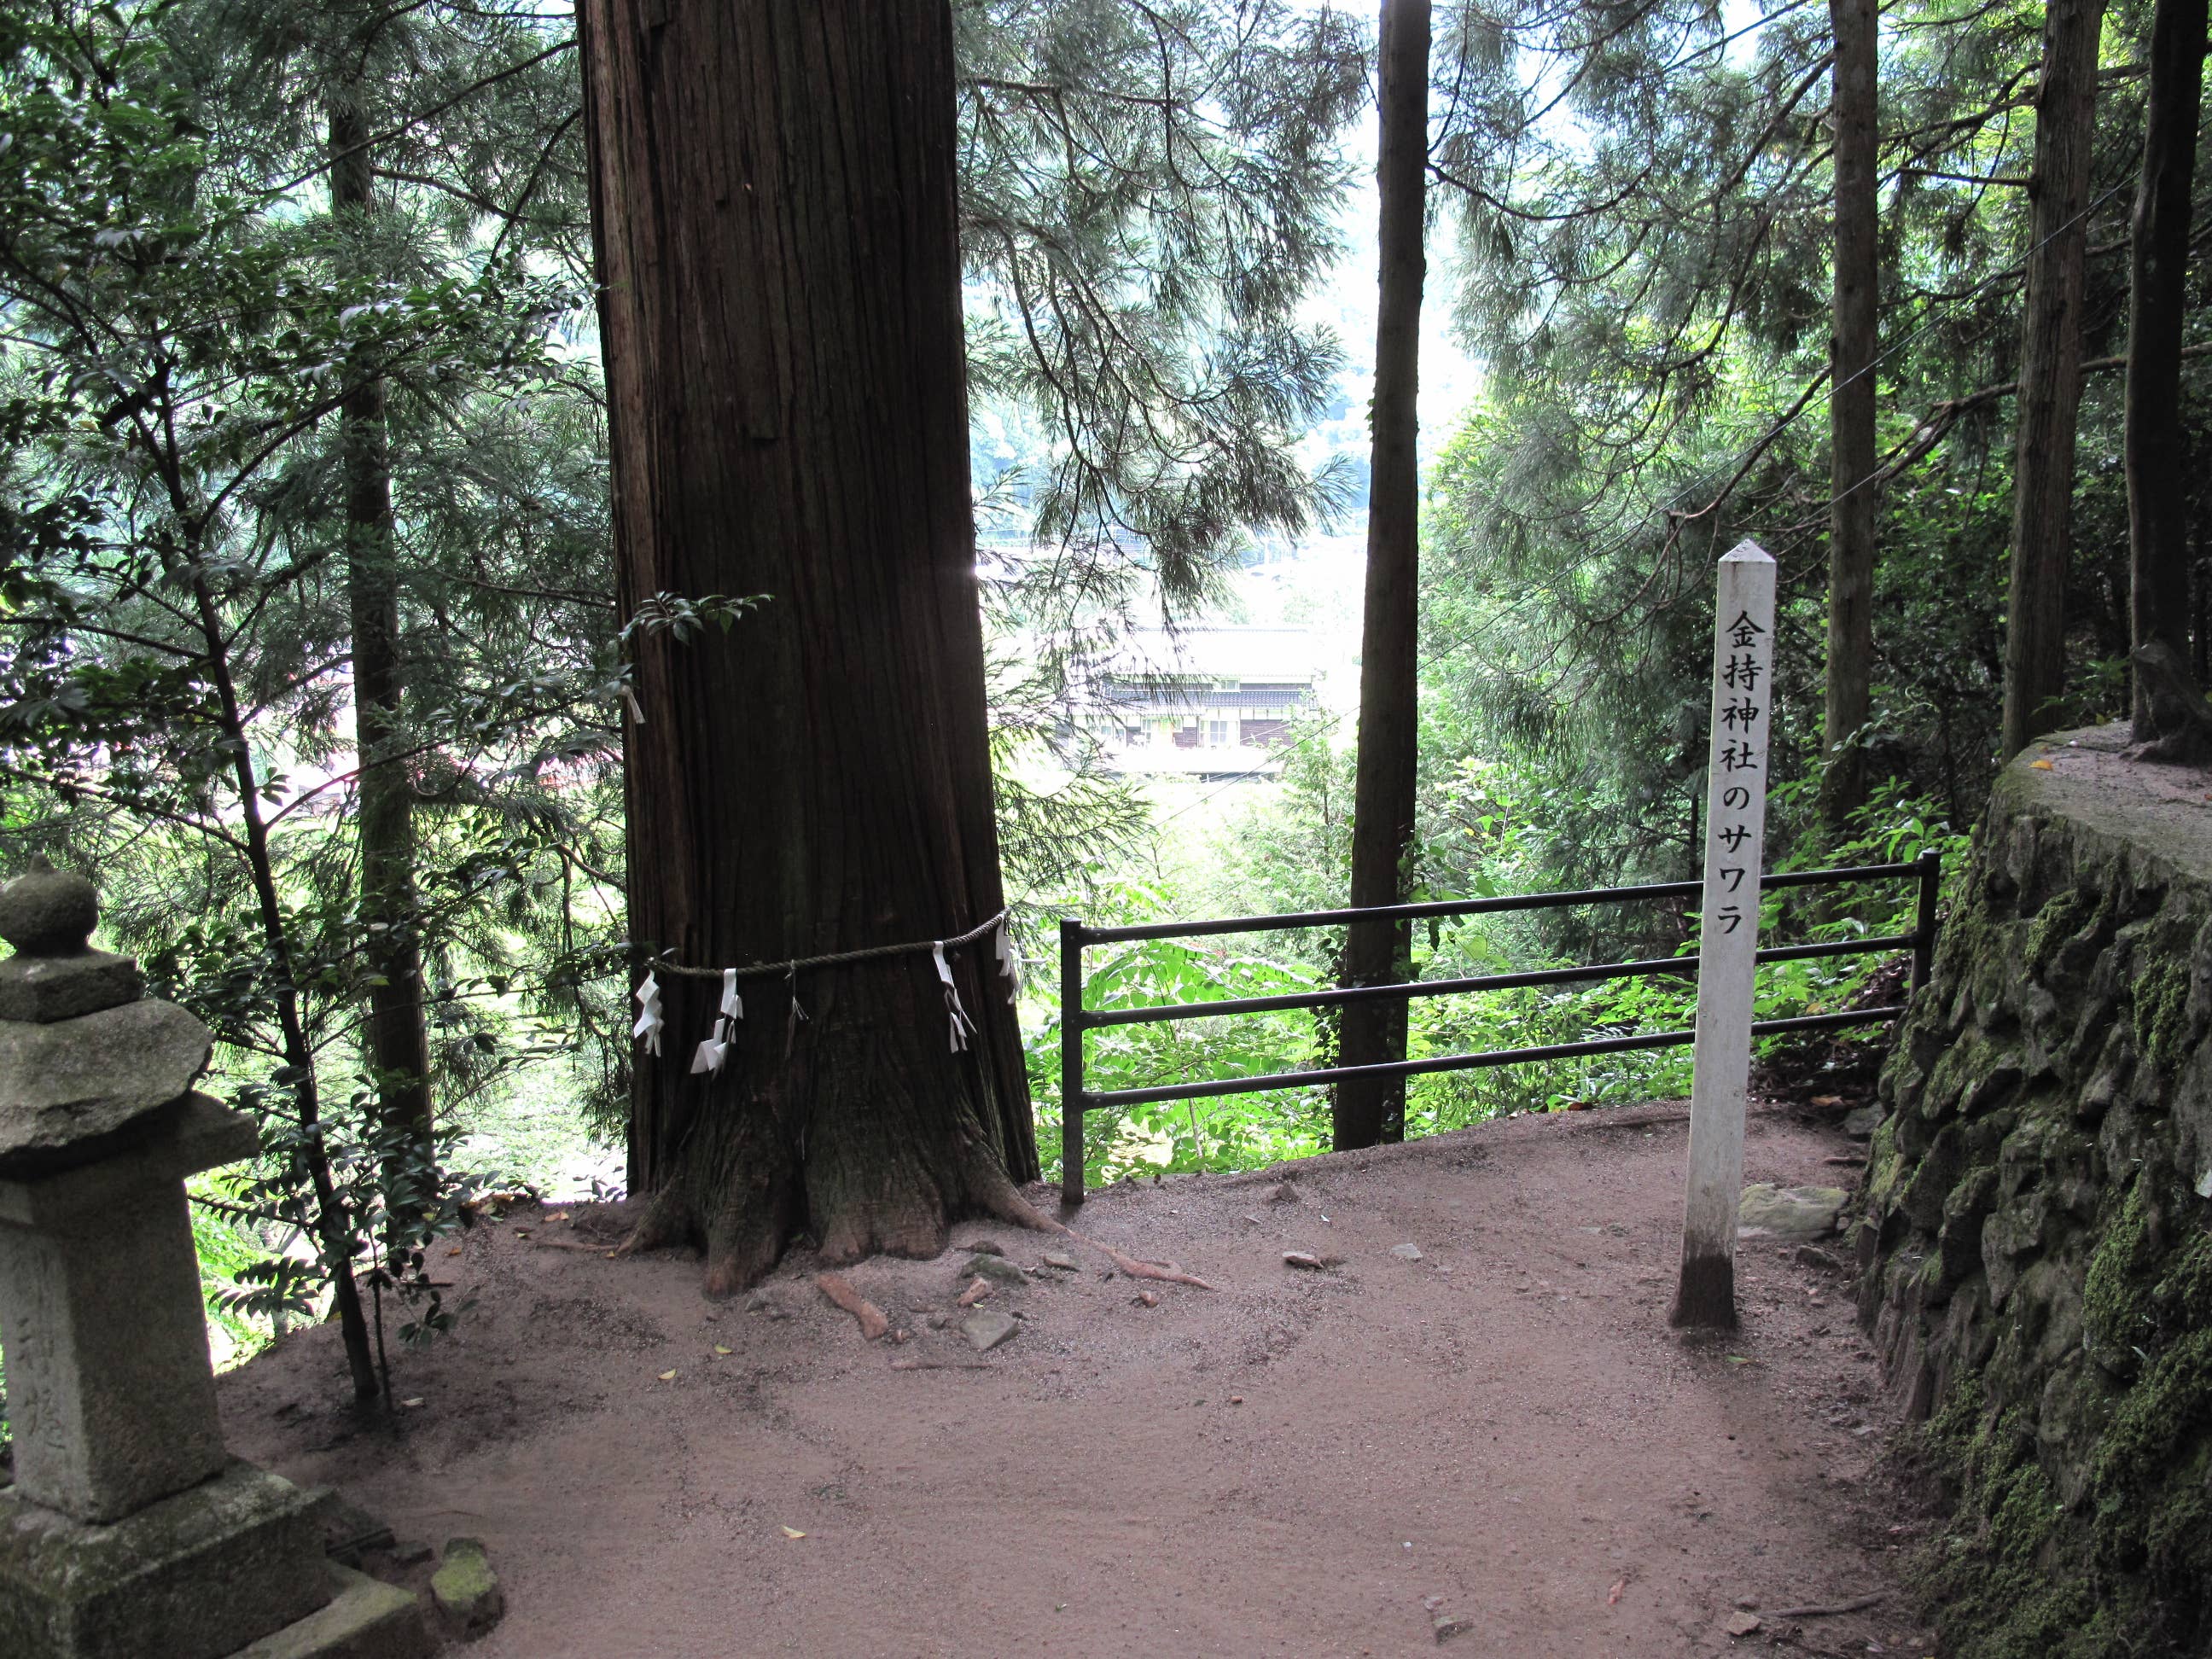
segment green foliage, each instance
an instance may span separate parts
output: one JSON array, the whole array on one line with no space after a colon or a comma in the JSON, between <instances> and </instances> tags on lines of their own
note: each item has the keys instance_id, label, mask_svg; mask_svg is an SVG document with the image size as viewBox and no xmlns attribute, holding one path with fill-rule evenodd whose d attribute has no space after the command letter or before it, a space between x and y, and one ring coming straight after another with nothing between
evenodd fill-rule
<instances>
[{"instance_id":1,"label":"green foliage","mask_svg":"<svg viewBox=\"0 0 2212 1659\"><path fill-rule=\"evenodd\" d=\"M1292 756L1281 791L1257 800L1217 837L1167 824L1155 862L1177 873L1152 880L1097 884L1078 909L1092 927L1329 908L1340 902L1348 848L1346 757L1310 738ZM1540 892L1584 884L1550 861L1588 805L1583 795L1557 790L1550 768L1517 757L1503 762L1462 758L1442 787L1423 792L1419 900ZM1447 994L1410 1003L1409 1058L1525 1048L1692 1027L1695 981L1684 974ZM1086 1114L1086 1182L1161 1170L1249 1168L1328 1149L1327 1095L1310 1087ZM1696 916L1678 900L1436 920L1415 930L1415 977L1433 981L1694 952ZM1086 1035L1085 1087L1102 1091L1314 1068L1334 1063L1333 1011L1321 1008L1111 1027ZM1093 1010L1208 1002L1323 988L1336 983L1341 929L1256 934L1268 955L1243 955L1220 937L1094 948L1086 957L1085 1006ZM1686 1095L1692 1078L1687 1045L1427 1074L1409 1079L1406 1133L1416 1138L1507 1114L1632 1103ZM1910 878L1842 889L1770 890L1762 900L1762 944L1838 942L1913 931L1918 884ZM1968 842L1935 808L1890 782L1860 814L1856 836L1835 848L1800 847L1775 868L1911 862L1929 849L1942 853L1952 882L1964 879ZM1764 964L1755 982L1755 1017L1763 1020L1844 1010L1889 994L1899 958L1879 952ZM1047 1161L1058 1145L1060 1023L1047 986L1034 984L1028 1065ZM1888 1032L1880 1025L1838 1034L1830 1041L1881 1046ZM1799 1039L1763 1039L1767 1058L1784 1058Z\"/></svg>"},{"instance_id":2,"label":"green foliage","mask_svg":"<svg viewBox=\"0 0 2212 1659\"><path fill-rule=\"evenodd\" d=\"M1300 531L1334 500L1335 484L1307 477L1289 444L1328 399L1340 360L1333 340L1300 321L1297 307L1337 247L1333 216L1347 175L1337 137L1366 96L1364 39L1343 13L1265 0L1189 0L1140 8L1087 0L963 0L955 7L960 69L963 246L970 280L969 372L974 396L1024 442L978 454L981 482L1009 487L1047 555L1029 586L1031 601L1073 620L1109 590L1126 602L1141 575L1177 604L1197 599L1250 530Z\"/></svg>"},{"instance_id":3,"label":"green foliage","mask_svg":"<svg viewBox=\"0 0 2212 1659\"><path fill-rule=\"evenodd\" d=\"M574 871L602 863L620 644L592 596L562 596L580 548L602 544L589 378L565 356L559 331L582 298L520 242L456 240L436 213L380 215L384 258L360 258L360 227L325 210L319 118L331 87L295 40L270 62L222 8L172 3L11 14L0 52L0 391L12 506L0 523L5 790L14 844L48 848L100 881L113 941L140 954L151 988L200 1012L222 1044L216 1084L261 1123L264 1161L235 1194L265 1251L287 1231L314 1240L313 1251L225 1264L231 1313L298 1310L368 1254L371 1288L424 1289L414 1231L453 1193L433 1162L405 1156L379 1118L377 1080L359 1073L357 1012L371 981L354 848L348 545L337 412L364 385L386 388L397 522L410 555L401 610L410 647L401 757L420 804L414 878L422 901L405 921L427 962L434 1072L449 1111L501 1071L544 1051L532 1016L591 1033L611 929L603 915L576 941ZM414 58L451 64L465 48L515 50L514 20L479 12L459 28L443 14L409 24ZM534 933L554 969L531 975L520 1018L483 1010L515 988L514 947Z\"/></svg>"},{"instance_id":4,"label":"green foliage","mask_svg":"<svg viewBox=\"0 0 2212 1659\"><path fill-rule=\"evenodd\" d=\"M270 1255L259 1237L240 1227L243 1211L233 1209L225 1200L212 1200L225 1206L218 1212L205 1197L196 1195L191 1207L191 1229L213 1338L218 1333L229 1352L216 1358L218 1364L240 1363L265 1345L270 1334L266 1321L257 1321L235 1295L241 1280L261 1271Z\"/></svg>"},{"instance_id":5,"label":"green foliage","mask_svg":"<svg viewBox=\"0 0 2212 1659\"><path fill-rule=\"evenodd\" d=\"M1085 1181L1104 1184L1137 1174L1260 1166L1327 1150L1327 1102L1316 1089L1092 1110L1085 1118ZM1097 1091L1147 1087L1186 1079L1229 1079L1300 1069L1313 1064L1314 1035L1310 1020L1286 1012L1113 1026L1085 1034L1085 1087ZM1176 939L1109 947L1085 981L1085 1006L1096 1012L1269 996L1316 988L1310 977L1279 963L1206 949ZM1042 1123L1055 1123L1059 1107L1060 1025L1055 1012L1029 1049L1031 1085ZM1041 1134L1041 1143L1057 1148L1057 1135Z\"/></svg>"},{"instance_id":6,"label":"green foliage","mask_svg":"<svg viewBox=\"0 0 2212 1659\"><path fill-rule=\"evenodd\" d=\"M1455 17L1452 102L1437 115L1438 185L1468 261L1461 318L1492 371L1484 396L1439 459L1431 509L1425 617L1429 717L1455 754L1528 756L1583 802L1556 836L1555 865L1610 880L1689 874L1705 746L1708 570L1721 549L1753 536L1781 565L1773 782L1809 779L1819 767L1826 602L1830 167L1825 9L1784 6L1741 35L1741 19L1690 3L1619 9L1565 0L1538 8L1465 7ZM2042 8L1915 0L1885 10L1881 29L1881 498L1871 720L1855 738L1870 768L1960 825L1978 812L1996 745L2012 486L2010 430L2034 124L2019 118L2038 74ZM2067 616L2070 724L2119 712L2128 635L2118 353L2147 6L2111 10L2100 90L2082 356L2104 365L2087 379ZM1768 845L1786 850L1811 835L1812 798L1781 798ZM2208 460L2202 358L2186 365L2191 457ZM2191 465L2192 522L2212 523L2205 465ZM2202 336L2205 287L2198 272L2190 338Z\"/></svg>"}]
</instances>

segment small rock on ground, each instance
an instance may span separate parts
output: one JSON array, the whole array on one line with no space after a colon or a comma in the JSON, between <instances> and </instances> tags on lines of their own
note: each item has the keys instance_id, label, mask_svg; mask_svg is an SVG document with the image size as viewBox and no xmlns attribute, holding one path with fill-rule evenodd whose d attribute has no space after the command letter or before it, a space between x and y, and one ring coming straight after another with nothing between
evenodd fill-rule
<instances>
[{"instance_id":1,"label":"small rock on ground","mask_svg":"<svg viewBox=\"0 0 2212 1659\"><path fill-rule=\"evenodd\" d=\"M1424 1607L1431 1617L1434 1640L1440 1645L1474 1627L1472 1620L1453 1615L1444 1611L1441 1596L1431 1595L1424 1599Z\"/></svg>"},{"instance_id":2,"label":"small rock on ground","mask_svg":"<svg viewBox=\"0 0 2212 1659\"><path fill-rule=\"evenodd\" d=\"M999 1255L978 1253L970 1258L963 1269L963 1275L969 1277L979 1276L1011 1285L1022 1285L1027 1283L1027 1276L1018 1266Z\"/></svg>"},{"instance_id":3,"label":"small rock on ground","mask_svg":"<svg viewBox=\"0 0 2212 1659\"><path fill-rule=\"evenodd\" d=\"M1395 1257L1409 1261L1418 1261L1424 1259L1424 1254L1417 1244L1409 1242L1393 1246L1389 1253Z\"/></svg>"},{"instance_id":4,"label":"small rock on ground","mask_svg":"<svg viewBox=\"0 0 2212 1659\"><path fill-rule=\"evenodd\" d=\"M1848 1194L1844 1188L1812 1186L1781 1188L1767 1183L1754 1183L1743 1188L1739 1209L1739 1235L1745 1237L1812 1240L1834 1233Z\"/></svg>"},{"instance_id":5,"label":"small rock on ground","mask_svg":"<svg viewBox=\"0 0 2212 1659\"><path fill-rule=\"evenodd\" d=\"M972 1347L980 1352L988 1351L1009 1340L1019 1328L1018 1321L1007 1313L979 1308L969 1314L960 1324L961 1333Z\"/></svg>"},{"instance_id":6,"label":"small rock on ground","mask_svg":"<svg viewBox=\"0 0 2212 1659\"><path fill-rule=\"evenodd\" d=\"M448 1540L443 1559L431 1580L432 1595L441 1621L448 1632L464 1640L474 1640L487 1633L498 1623L505 1611L503 1593L481 1540L463 1537Z\"/></svg>"},{"instance_id":7,"label":"small rock on ground","mask_svg":"<svg viewBox=\"0 0 2212 1659\"><path fill-rule=\"evenodd\" d=\"M1880 1105L1869 1104L1854 1109L1843 1119L1842 1127L1844 1133L1853 1139L1869 1139L1883 1120L1884 1114Z\"/></svg>"},{"instance_id":8,"label":"small rock on ground","mask_svg":"<svg viewBox=\"0 0 2212 1659\"><path fill-rule=\"evenodd\" d=\"M1063 1253L1048 1251L1042 1258L1042 1262L1045 1267L1066 1272L1078 1272L1078 1265L1073 1259Z\"/></svg>"}]
</instances>

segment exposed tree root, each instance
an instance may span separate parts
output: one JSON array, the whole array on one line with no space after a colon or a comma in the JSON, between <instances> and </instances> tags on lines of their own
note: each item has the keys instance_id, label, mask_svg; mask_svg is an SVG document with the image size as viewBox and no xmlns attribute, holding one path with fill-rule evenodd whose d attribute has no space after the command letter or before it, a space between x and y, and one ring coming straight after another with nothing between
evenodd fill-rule
<instances>
[{"instance_id":1,"label":"exposed tree root","mask_svg":"<svg viewBox=\"0 0 2212 1659\"><path fill-rule=\"evenodd\" d=\"M997 1369L988 1363L980 1361L967 1362L910 1358L894 1358L890 1364L890 1369L904 1371L937 1370L983 1370Z\"/></svg>"},{"instance_id":2,"label":"exposed tree root","mask_svg":"<svg viewBox=\"0 0 2212 1659\"><path fill-rule=\"evenodd\" d=\"M656 1249L692 1243L693 1224L688 1206L672 1188L654 1195L625 1239L616 1249L617 1257L624 1259Z\"/></svg>"},{"instance_id":3,"label":"exposed tree root","mask_svg":"<svg viewBox=\"0 0 2212 1659\"><path fill-rule=\"evenodd\" d=\"M1127 1277L1178 1284L1209 1290L1216 1288L1207 1281L1187 1272L1173 1262L1158 1262L1131 1257L1112 1247L1088 1238L1062 1225L1058 1230L1072 1240L1103 1252Z\"/></svg>"},{"instance_id":4,"label":"exposed tree root","mask_svg":"<svg viewBox=\"0 0 2212 1659\"><path fill-rule=\"evenodd\" d=\"M1097 1251L1132 1279L1155 1279L1164 1285L1196 1285L1200 1290L1213 1290L1196 1274L1188 1274L1171 1261L1145 1261L1139 1256L1129 1256L1109 1245L1087 1237L1026 1201L1010 1182L1000 1182L1000 1190L984 1194L984 1210L1000 1219L1035 1232L1054 1232Z\"/></svg>"},{"instance_id":5,"label":"exposed tree root","mask_svg":"<svg viewBox=\"0 0 2212 1659\"><path fill-rule=\"evenodd\" d=\"M1039 1211L1022 1199L1008 1182L1003 1193L986 1206L1000 1218L1033 1231L1060 1235L1105 1255L1119 1271L1132 1278L1186 1285L1209 1290L1215 1288L1209 1282L1187 1273L1173 1262L1158 1262L1132 1257L1109 1245L1093 1240Z\"/></svg>"},{"instance_id":6,"label":"exposed tree root","mask_svg":"<svg viewBox=\"0 0 2212 1659\"><path fill-rule=\"evenodd\" d=\"M834 1183L832 1189L852 1194L828 1216L815 1216L822 1261L840 1265L879 1253L919 1259L932 1259L945 1249L952 1217L963 1212L980 1212L1033 1231L1058 1235L1100 1254L1127 1277L1212 1290L1212 1285L1175 1264L1134 1257L1074 1231L1029 1204L986 1149L975 1146L945 1188L924 1176L924 1190L853 1192L854 1184ZM711 1214L702 1217L689 1182L678 1180L656 1194L615 1255L626 1257L679 1244L705 1245L705 1294L721 1300L756 1283L773 1269L807 1214L805 1185L798 1169L777 1150L755 1139L745 1158L731 1159L736 1170L718 1185ZM868 1320L829 1285L831 1279L866 1305L838 1275L829 1273L816 1281L824 1292L868 1326Z\"/></svg>"},{"instance_id":7,"label":"exposed tree root","mask_svg":"<svg viewBox=\"0 0 2212 1659\"><path fill-rule=\"evenodd\" d=\"M841 1273L825 1273L816 1276L816 1286L831 1301L857 1319L865 1340L872 1341L884 1336L890 1331L890 1321L881 1310L860 1294Z\"/></svg>"},{"instance_id":8,"label":"exposed tree root","mask_svg":"<svg viewBox=\"0 0 2212 1659\"><path fill-rule=\"evenodd\" d=\"M1878 1592L1854 1597L1844 1602L1830 1605L1805 1606L1783 1609L1769 1616L1777 1620L1843 1615L1870 1608L1887 1599L1886 1593Z\"/></svg>"}]
</instances>

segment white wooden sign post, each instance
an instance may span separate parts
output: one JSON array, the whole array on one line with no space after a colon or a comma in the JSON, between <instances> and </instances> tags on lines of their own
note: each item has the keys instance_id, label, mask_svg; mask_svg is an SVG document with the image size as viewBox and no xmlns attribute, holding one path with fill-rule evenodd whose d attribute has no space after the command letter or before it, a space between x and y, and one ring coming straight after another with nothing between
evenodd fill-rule
<instances>
[{"instance_id":1,"label":"white wooden sign post","mask_svg":"<svg viewBox=\"0 0 2212 1659\"><path fill-rule=\"evenodd\" d=\"M1761 547L1746 539L1718 561L1706 825L1688 1170L1680 1273L1672 1324L1729 1328L1736 1324L1733 1268L1741 1178L1763 850L1764 812L1771 716L1775 564Z\"/></svg>"}]
</instances>

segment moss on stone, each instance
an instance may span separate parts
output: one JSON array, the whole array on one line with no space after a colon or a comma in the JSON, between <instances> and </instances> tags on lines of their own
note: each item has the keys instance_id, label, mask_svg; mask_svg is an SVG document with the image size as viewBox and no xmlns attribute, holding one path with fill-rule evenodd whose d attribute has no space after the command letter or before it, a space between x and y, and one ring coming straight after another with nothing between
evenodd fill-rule
<instances>
[{"instance_id":1,"label":"moss on stone","mask_svg":"<svg viewBox=\"0 0 2212 1659\"><path fill-rule=\"evenodd\" d=\"M2055 1423L2034 1424L2025 1407L1990 1413L1988 1400L2033 1398L2050 1356L2032 1354L2015 1329L1982 1370L1961 1378L1925 1432L1925 1449L1957 1498L1949 1530L1919 1569L1921 1586L1935 1603L1947 1650L1963 1659L2117 1659L2138 1654L2192 1651L2212 1619L2212 1328L2203 1315L2212 1297L2212 1238L2198 1234L2182 1252L2161 1255L2148 1203L2137 1188L2123 1202L2093 1260L2083 1291L2093 1342L2154 1358L2135 1384L2087 1389L2085 1401L2112 1401L2111 1409L2073 1415L2086 1444L2057 1449L2090 1470L2087 1512L2071 1512L2044 1466Z\"/></svg>"},{"instance_id":2,"label":"moss on stone","mask_svg":"<svg viewBox=\"0 0 2212 1659\"><path fill-rule=\"evenodd\" d=\"M2136 1351L2155 1322L2144 1304L2159 1262L2151 1244L2149 1218L2140 1182L2131 1187L2090 1260L2083 1290L2084 1323L2094 1358L2108 1370L2130 1376L2135 1373Z\"/></svg>"},{"instance_id":3,"label":"moss on stone","mask_svg":"<svg viewBox=\"0 0 2212 1659\"><path fill-rule=\"evenodd\" d=\"M2121 1403L2098 1446L2094 1464L2096 1545L2100 1560L2124 1571L2146 1571L2161 1589L2212 1579L2212 1490L2208 1490L2206 1470L2212 1466L2212 1441L2201 1431L2212 1425L2212 1328L2188 1333L2157 1361Z\"/></svg>"},{"instance_id":4,"label":"moss on stone","mask_svg":"<svg viewBox=\"0 0 2212 1659\"><path fill-rule=\"evenodd\" d=\"M2143 963L2133 986L2133 1024L2140 1048L2148 1062L2164 1071L2176 1070L2182 1060L2188 1025L2190 975L2186 956L2159 955Z\"/></svg>"},{"instance_id":5,"label":"moss on stone","mask_svg":"<svg viewBox=\"0 0 2212 1659\"><path fill-rule=\"evenodd\" d=\"M1948 1531L1919 1566L1948 1655L1960 1659L2212 1659L2212 1208L2204 1202L2200 1146L2212 1057L2212 973L2191 1008L2193 963L2212 951L2212 825L2108 789L2072 792L2015 765L1997 789L1928 1001L1916 1006L1881 1085L1894 1129L1874 1145L1863 1198L1862 1319L1894 1362L1920 1368L1899 1382L1917 1400L1942 1376L1948 1391L1925 1432L1929 1461L1955 1503Z\"/></svg>"},{"instance_id":6,"label":"moss on stone","mask_svg":"<svg viewBox=\"0 0 2212 1659\"><path fill-rule=\"evenodd\" d=\"M2067 1645L2096 1616L2094 1589L2074 1576L2048 1572L2046 1559L2063 1506L2034 1458L2033 1433L2021 1413L1985 1413L1978 1387L1954 1386L1944 1407L1925 1429L1926 1448L1955 1488L1957 1499L1950 1526L1918 1565L1919 1586L1937 1606L1937 1622L1946 1651L1963 1659L2047 1659L2055 1653L2076 1653ZM2099 1650L2081 1649L2079 1659L2106 1659Z\"/></svg>"},{"instance_id":7,"label":"moss on stone","mask_svg":"<svg viewBox=\"0 0 2212 1659\"><path fill-rule=\"evenodd\" d=\"M2035 915L2028 928L2025 952L2027 968L2032 975L2039 979L2047 973L2063 945L2096 920L2101 904L2099 892L2077 885L2057 895Z\"/></svg>"},{"instance_id":8,"label":"moss on stone","mask_svg":"<svg viewBox=\"0 0 2212 1659\"><path fill-rule=\"evenodd\" d=\"M2183 1329L2212 1327L2212 1232L2196 1231L2185 1246L2165 1264L2165 1273L2154 1293L2154 1301L2169 1321Z\"/></svg>"}]
</instances>

